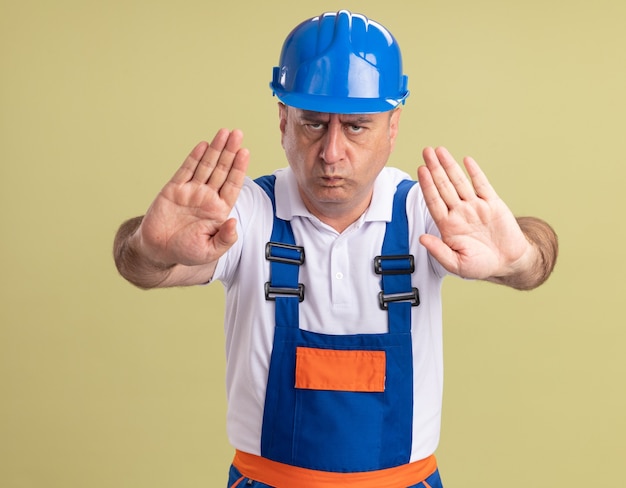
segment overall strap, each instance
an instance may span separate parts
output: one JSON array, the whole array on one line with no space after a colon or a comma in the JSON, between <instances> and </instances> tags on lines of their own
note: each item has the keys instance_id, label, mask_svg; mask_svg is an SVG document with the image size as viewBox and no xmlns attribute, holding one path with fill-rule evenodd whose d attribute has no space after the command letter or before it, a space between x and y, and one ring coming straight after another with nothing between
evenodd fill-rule
<instances>
[{"instance_id":1,"label":"overall strap","mask_svg":"<svg viewBox=\"0 0 626 488\"><path fill-rule=\"evenodd\" d=\"M266 192L272 203L274 216L273 228L270 240L266 245L265 256L270 263L270 280L265 283L265 296L267 300L276 302L276 326L299 328L299 319L298 308L299 302L304 301L304 285L298 282L299 267L304 263L304 247L297 246L290 223L276 216L275 185L275 176L271 175L258 178L254 181Z\"/></svg>"},{"instance_id":2,"label":"overall strap","mask_svg":"<svg viewBox=\"0 0 626 488\"><path fill-rule=\"evenodd\" d=\"M415 181L403 180L397 187L393 203L392 220L387 223L381 254L374 259L375 272L381 276L381 291L379 295L379 305L384 310L388 310L388 317L389 333L411 332L411 307L419 305L419 291L412 286L411 276L415 269L414 255L410 255L408 221L406 210L406 198Z\"/></svg>"}]
</instances>

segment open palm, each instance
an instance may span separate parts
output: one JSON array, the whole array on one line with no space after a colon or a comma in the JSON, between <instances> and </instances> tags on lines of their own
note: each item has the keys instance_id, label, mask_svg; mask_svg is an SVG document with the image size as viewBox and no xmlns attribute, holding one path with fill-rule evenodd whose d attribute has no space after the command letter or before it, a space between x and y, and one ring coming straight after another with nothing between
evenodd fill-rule
<instances>
[{"instance_id":1,"label":"open palm","mask_svg":"<svg viewBox=\"0 0 626 488\"><path fill-rule=\"evenodd\" d=\"M195 147L178 170L157 196L143 219L140 230L143 244L154 259L164 265L179 264L190 266L201 265L216 261L237 239L234 220L228 218L243 184L249 159L249 152L241 147L243 134L235 129L232 133L223 128L216 135L211 143L202 142Z\"/></svg>"},{"instance_id":2,"label":"open palm","mask_svg":"<svg viewBox=\"0 0 626 488\"><path fill-rule=\"evenodd\" d=\"M433 256L449 271L465 278L484 279L506 275L511 272L528 251L530 245L510 209L499 197L476 162L471 158L465 158L464 163L469 179L445 148L425 148L423 155L426 165L418 168L418 177L428 208L441 234L441 239L431 235L422 235L420 240Z\"/></svg>"}]
</instances>

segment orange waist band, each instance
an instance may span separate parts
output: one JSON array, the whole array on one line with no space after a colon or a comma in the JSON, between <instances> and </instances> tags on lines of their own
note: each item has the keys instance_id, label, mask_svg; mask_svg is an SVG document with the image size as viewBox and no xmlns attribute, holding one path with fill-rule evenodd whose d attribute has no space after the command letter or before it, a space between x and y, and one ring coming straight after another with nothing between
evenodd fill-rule
<instances>
[{"instance_id":1,"label":"orange waist band","mask_svg":"<svg viewBox=\"0 0 626 488\"><path fill-rule=\"evenodd\" d=\"M313 470L289 465L277 462L258 456L236 450L233 465L246 477L277 488L290 488L294 486L301 488L327 488L348 487L371 488L405 488L423 481L436 471L437 467L435 456L433 455L419 461L397 467L374 471L350 473L339 473Z\"/></svg>"}]
</instances>

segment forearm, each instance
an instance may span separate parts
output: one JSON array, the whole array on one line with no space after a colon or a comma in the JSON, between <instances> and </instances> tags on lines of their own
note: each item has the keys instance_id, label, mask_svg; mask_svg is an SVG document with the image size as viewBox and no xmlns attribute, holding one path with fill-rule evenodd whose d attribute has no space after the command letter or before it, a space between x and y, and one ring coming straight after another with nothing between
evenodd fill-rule
<instances>
[{"instance_id":1,"label":"forearm","mask_svg":"<svg viewBox=\"0 0 626 488\"><path fill-rule=\"evenodd\" d=\"M534 217L518 217L517 221L530 245L528 253L507 276L495 277L490 278L489 281L505 285L520 290L531 290L543 284L551 274L554 268L558 254L558 237L549 224L542 220Z\"/></svg>"},{"instance_id":2,"label":"forearm","mask_svg":"<svg viewBox=\"0 0 626 488\"><path fill-rule=\"evenodd\" d=\"M137 232L143 219L143 215L128 220L121 225L115 237L113 253L116 266L120 274L128 281L141 288L147 289L159 287L165 282L172 270L173 266L162 266L152 261L143 253L138 248L138 237Z\"/></svg>"},{"instance_id":3,"label":"forearm","mask_svg":"<svg viewBox=\"0 0 626 488\"><path fill-rule=\"evenodd\" d=\"M120 227L115 237L113 254L116 266L119 272L126 280L140 288L145 289L195 285L210 282L216 266L217 261L195 266L187 266L180 264L163 264L151 259L150 254L141 248L140 228L143 217L137 217L124 222Z\"/></svg>"}]
</instances>

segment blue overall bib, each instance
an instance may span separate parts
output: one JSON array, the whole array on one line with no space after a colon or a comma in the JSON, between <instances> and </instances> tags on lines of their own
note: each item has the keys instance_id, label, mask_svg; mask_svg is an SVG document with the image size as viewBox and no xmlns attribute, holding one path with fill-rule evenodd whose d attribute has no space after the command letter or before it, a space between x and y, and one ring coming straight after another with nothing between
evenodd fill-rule
<instances>
[{"instance_id":1,"label":"blue overall bib","mask_svg":"<svg viewBox=\"0 0 626 488\"><path fill-rule=\"evenodd\" d=\"M285 464L315 470L345 473L379 470L409 464L412 442L413 388L413 368L411 330L411 307L419 305L418 290L412 287L411 274L414 270L414 261L409 252L408 222L406 212L406 195L415 182L407 180L398 185L394 198L392 219L387 225L381 255L375 258L373 265L380 279L381 291L378 297L372 297L388 315L388 332L376 334L332 335L310 332L299 328L299 303L305 299L305 287L297 281L299 268L304 262L304 249L296 245L290 223L275 217L271 238L266 247L266 257L270 262L270 279L265 285L266 298L275 302L275 332L268 379L261 439L261 456ZM343 385L333 377L333 370L341 377L341 365L354 359L359 365L356 371L379 371L370 383L367 378L356 386ZM256 180L272 200L275 215L274 176L266 176ZM321 365L323 372L313 371L313 381L298 378L299 371L307 366L310 356L314 368ZM371 368L369 362L377 362L378 366Z\"/></svg>"}]
</instances>

